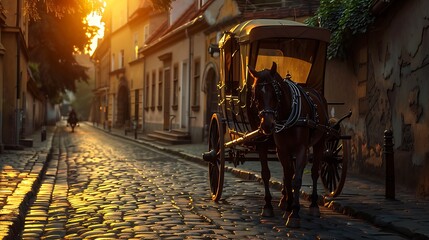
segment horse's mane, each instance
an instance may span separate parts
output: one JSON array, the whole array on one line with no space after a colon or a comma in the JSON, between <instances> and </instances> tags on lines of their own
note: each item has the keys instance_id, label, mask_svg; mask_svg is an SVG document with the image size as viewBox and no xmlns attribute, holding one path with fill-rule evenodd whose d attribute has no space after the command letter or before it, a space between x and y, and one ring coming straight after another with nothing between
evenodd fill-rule
<instances>
[{"instance_id":1,"label":"horse's mane","mask_svg":"<svg viewBox=\"0 0 429 240\"><path fill-rule=\"evenodd\" d=\"M283 79L277 71L275 71L268 69L264 69L258 72L258 77L254 77L254 82L253 80L252 88L255 88L256 85L261 82L267 82L271 80L274 80L280 83L281 83Z\"/></svg>"}]
</instances>

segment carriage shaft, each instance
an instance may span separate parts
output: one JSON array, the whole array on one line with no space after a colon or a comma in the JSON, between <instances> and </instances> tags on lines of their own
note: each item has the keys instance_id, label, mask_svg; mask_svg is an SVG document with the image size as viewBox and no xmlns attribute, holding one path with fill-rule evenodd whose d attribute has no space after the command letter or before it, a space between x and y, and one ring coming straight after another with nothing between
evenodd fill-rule
<instances>
[{"instance_id":1,"label":"carriage shaft","mask_svg":"<svg viewBox=\"0 0 429 240\"><path fill-rule=\"evenodd\" d=\"M247 134L244 134L243 136L228 142L227 142L224 144L225 148L229 148L247 142L256 138L262 135L259 129L256 130L251 132Z\"/></svg>"}]
</instances>

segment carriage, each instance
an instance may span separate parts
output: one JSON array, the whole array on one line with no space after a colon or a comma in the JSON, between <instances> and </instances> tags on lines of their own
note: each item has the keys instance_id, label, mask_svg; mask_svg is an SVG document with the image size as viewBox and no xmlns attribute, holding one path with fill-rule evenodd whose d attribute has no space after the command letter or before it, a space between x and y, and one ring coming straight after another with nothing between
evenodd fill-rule
<instances>
[{"instance_id":1,"label":"carriage","mask_svg":"<svg viewBox=\"0 0 429 240\"><path fill-rule=\"evenodd\" d=\"M233 163L234 165L243 164L247 161L259 161L258 152L258 147L262 145L268 145L269 156L268 160L277 160L275 145L272 140L272 136L261 134L259 114L252 106L252 89L254 82L248 71L248 67L252 66L256 69L269 69L274 61L278 65L278 73L286 79L295 81L299 86L315 89L323 95L326 56L326 52L331 32L325 29L312 27L294 21L274 19L255 19L238 24L229 31L225 32L218 45L210 45L209 54L219 54L220 62L220 79L217 86L219 92L218 111L212 115L209 130L209 151L203 154L203 159L209 162L209 182L212 199L218 202L223 191L225 162ZM329 119L330 124L326 128L327 135L325 143L324 156L320 165L320 177L326 192L326 196L334 197L339 195L344 185L347 171L347 164L350 157L350 136L342 135L340 125L341 121L352 116L350 112L339 119ZM311 163L311 148L309 158Z\"/></svg>"}]
</instances>

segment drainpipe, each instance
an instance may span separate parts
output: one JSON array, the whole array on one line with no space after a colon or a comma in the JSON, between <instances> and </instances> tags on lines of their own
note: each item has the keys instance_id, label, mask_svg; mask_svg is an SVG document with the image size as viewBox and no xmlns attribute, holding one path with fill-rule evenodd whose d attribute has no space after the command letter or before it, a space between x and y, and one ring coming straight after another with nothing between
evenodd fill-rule
<instances>
[{"instance_id":1,"label":"drainpipe","mask_svg":"<svg viewBox=\"0 0 429 240\"><path fill-rule=\"evenodd\" d=\"M20 34L20 21L21 11L20 2L19 0L17 1L16 20L16 27L18 31L16 34L17 44L17 49L16 54L17 52L16 73L16 107L15 136L16 136L15 140L15 144L18 145L19 143L20 135L19 137L20 125L20 111L19 107L20 95L21 83L20 58L21 43Z\"/></svg>"},{"instance_id":2,"label":"drainpipe","mask_svg":"<svg viewBox=\"0 0 429 240\"><path fill-rule=\"evenodd\" d=\"M189 101L188 108L188 131L191 136L192 136L191 131L191 118L192 120L191 111L191 106L192 94L191 90L192 90L191 86L192 72L192 66L191 66L193 62L193 43L192 38L189 34L188 32L188 28L186 28L185 32L186 36L189 40L189 55L188 74L188 79L189 77L188 84L188 103Z\"/></svg>"},{"instance_id":3,"label":"drainpipe","mask_svg":"<svg viewBox=\"0 0 429 240\"><path fill-rule=\"evenodd\" d=\"M146 104L145 99L147 93L145 92L146 90L146 84L149 84L147 83L146 74L146 60L145 56L141 56L143 57L143 82L142 87L143 85L142 94L142 128L141 130L144 134L145 130L145 108Z\"/></svg>"},{"instance_id":4,"label":"drainpipe","mask_svg":"<svg viewBox=\"0 0 429 240\"><path fill-rule=\"evenodd\" d=\"M4 79L3 75L1 76L0 77L0 120L0 153L2 153L4 149L3 142L3 116L4 112L3 107L4 85ZM0 67L0 72L2 72L4 71L4 67L3 62L4 61L5 49L1 42L0 43L0 61L2 64Z\"/></svg>"}]
</instances>

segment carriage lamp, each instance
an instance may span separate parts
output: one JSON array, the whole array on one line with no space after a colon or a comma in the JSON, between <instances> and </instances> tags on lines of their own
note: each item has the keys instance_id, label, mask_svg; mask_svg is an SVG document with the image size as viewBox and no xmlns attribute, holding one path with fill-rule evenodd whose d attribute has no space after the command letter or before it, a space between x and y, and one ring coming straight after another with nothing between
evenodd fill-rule
<instances>
[{"instance_id":1,"label":"carriage lamp","mask_svg":"<svg viewBox=\"0 0 429 240\"><path fill-rule=\"evenodd\" d=\"M208 50L209 54L213 57L215 58L219 57L220 53L220 50L218 45L216 44L210 44Z\"/></svg>"}]
</instances>

